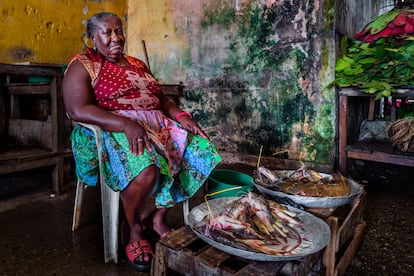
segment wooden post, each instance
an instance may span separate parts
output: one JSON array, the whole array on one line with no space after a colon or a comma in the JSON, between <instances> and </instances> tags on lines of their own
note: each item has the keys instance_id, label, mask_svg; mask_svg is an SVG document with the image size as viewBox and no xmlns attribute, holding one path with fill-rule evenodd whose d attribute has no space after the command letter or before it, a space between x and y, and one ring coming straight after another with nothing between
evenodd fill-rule
<instances>
[{"instance_id":1,"label":"wooden post","mask_svg":"<svg viewBox=\"0 0 414 276\"><path fill-rule=\"evenodd\" d=\"M338 227L338 218L332 216L327 219L327 222L331 230L331 236L327 246L325 249L323 256L323 264L325 265L326 269L326 276L334 276L335 274L336 251L336 238L337 238L336 234Z\"/></svg>"},{"instance_id":2,"label":"wooden post","mask_svg":"<svg viewBox=\"0 0 414 276\"><path fill-rule=\"evenodd\" d=\"M374 120L375 106L375 99L374 97L370 97L369 106L368 120Z\"/></svg>"},{"instance_id":3,"label":"wooden post","mask_svg":"<svg viewBox=\"0 0 414 276\"><path fill-rule=\"evenodd\" d=\"M347 171L347 159L346 152L345 148L347 144L347 117L348 101L348 97L345 95L340 94L339 97L339 113L338 111L339 117L338 129L339 134L338 141L339 167L339 171L344 175L346 175Z\"/></svg>"}]
</instances>

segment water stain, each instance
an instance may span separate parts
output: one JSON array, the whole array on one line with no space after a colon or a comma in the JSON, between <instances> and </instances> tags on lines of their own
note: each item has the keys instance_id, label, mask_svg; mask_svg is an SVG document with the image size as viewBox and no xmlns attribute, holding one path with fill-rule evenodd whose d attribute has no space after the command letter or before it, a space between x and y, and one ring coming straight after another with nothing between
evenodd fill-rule
<instances>
[{"instance_id":1,"label":"water stain","mask_svg":"<svg viewBox=\"0 0 414 276\"><path fill-rule=\"evenodd\" d=\"M31 59L34 55L33 51L30 49L26 47L22 46L13 46L15 47L10 47L7 51L9 56L14 60L24 60Z\"/></svg>"}]
</instances>

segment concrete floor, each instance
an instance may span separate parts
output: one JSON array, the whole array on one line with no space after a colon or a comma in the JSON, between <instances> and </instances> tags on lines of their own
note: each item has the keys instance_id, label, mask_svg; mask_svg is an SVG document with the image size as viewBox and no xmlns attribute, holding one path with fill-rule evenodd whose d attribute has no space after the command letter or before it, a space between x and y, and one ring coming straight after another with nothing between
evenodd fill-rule
<instances>
[{"instance_id":1,"label":"concrete floor","mask_svg":"<svg viewBox=\"0 0 414 276\"><path fill-rule=\"evenodd\" d=\"M104 264L101 225L99 195L97 189L88 189L80 229L75 232L71 231L74 194L74 182L67 184L68 190L64 195L56 196L48 193L48 178L36 173L25 177L20 176L4 177L0 179L1 194L0 203L0 275L149 275L145 273L138 273L129 268L121 252L118 264ZM367 231L363 243L348 270L346 275L414 275L414 215L414 183L409 169L387 168L378 165L370 166L363 164L357 180L363 180L368 194L367 210L365 215L367 222ZM180 204L168 214L168 221L174 229L183 225L182 210ZM15 194L5 192L14 183L16 187L18 182L26 182ZM202 200L202 190L194 199L193 204ZM242 167L240 170L247 172L252 168Z\"/></svg>"}]
</instances>

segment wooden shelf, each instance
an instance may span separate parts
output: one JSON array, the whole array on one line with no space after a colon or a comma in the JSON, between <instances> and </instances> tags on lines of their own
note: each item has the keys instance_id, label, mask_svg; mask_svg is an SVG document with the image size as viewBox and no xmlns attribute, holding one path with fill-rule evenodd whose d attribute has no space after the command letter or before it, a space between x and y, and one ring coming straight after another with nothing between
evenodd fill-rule
<instances>
[{"instance_id":1,"label":"wooden shelf","mask_svg":"<svg viewBox=\"0 0 414 276\"><path fill-rule=\"evenodd\" d=\"M4 174L29 170L49 166L54 166L58 160L60 154L56 152L52 152L48 150L36 147L24 146L16 146L14 147L9 147L8 151L1 152L0 157L0 174Z\"/></svg>"},{"instance_id":2,"label":"wooden shelf","mask_svg":"<svg viewBox=\"0 0 414 276\"><path fill-rule=\"evenodd\" d=\"M414 167L414 153L409 153L397 151L392 147L391 142L377 141L357 141L357 135L356 128L359 132L359 126L363 119L374 120L374 114L375 95L371 95L351 88L346 88L338 91L339 101L339 112L338 134L339 132L338 152L339 156L338 161L338 167L342 174L347 175L347 165L348 159L356 159L398 165L409 166ZM396 99L410 98L414 98L414 88L410 87L403 87L392 94L391 121L395 120L397 116ZM352 103L355 104L360 104L363 110L358 110L352 109ZM351 102L351 99L358 99Z\"/></svg>"},{"instance_id":3,"label":"wooden shelf","mask_svg":"<svg viewBox=\"0 0 414 276\"><path fill-rule=\"evenodd\" d=\"M397 165L410 166L414 166L414 153L409 153L398 151L394 151L391 143L387 142L374 141L372 142L358 142L351 145L346 146L345 150L346 150L348 158L358 159L370 161L388 163Z\"/></svg>"},{"instance_id":4,"label":"wooden shelf","mask_svg":"<svg viewBox=\"0 0 414 276\"><path fill-rule=\"evenodd\" d=\"M61 88L63 74L62 65L33 63L27 64L0 64L0 141L1 146L0 155L0 174L6 174L44 167L53 167L53 192L59 194L63 191L64 158L68 157L68 146L70 127L64 115L63 98ZM26 111L22 105L24 101L29 102L40 94L47 104L45 117L48 121L34 118L30 115L20 116ZM33 76L48 77L50 82L29 83L23 81Z\"/></svg>"},{"instance_id":5,"label":"wooden shelf","mask_svg":"<svg viewBox=\"0 0 414 276\"><path fill-rule=\"evenodd\" d=\"M18 83L20 84L6 84L5 86L7 87L9 95L10 94L20 95L39 94L50 94L50 84L40 84L42 83L36 84L24 84Z\"/></svg>"}]
</instances>

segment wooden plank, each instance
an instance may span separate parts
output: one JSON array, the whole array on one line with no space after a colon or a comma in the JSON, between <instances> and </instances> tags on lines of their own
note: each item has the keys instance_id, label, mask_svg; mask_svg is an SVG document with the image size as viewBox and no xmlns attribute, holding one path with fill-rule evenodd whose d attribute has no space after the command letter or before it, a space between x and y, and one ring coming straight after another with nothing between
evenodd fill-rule
<instances>
[{"instance_id":1,"label":"wooden plank","mask_svg":"<svg viewBox=\"0 0 414 276\"><path fill-rule=\"evenodd\" d=\"M209 267L217 267L224 261L230 257L228 254L215 248L210 246L205 249L207 250L203 250L197 257L197 260L202 263L206 264Z\"/></svg>"},{"instance_id":2,"label":"wooden plank","mask_svg":"<svg viewBox=\"0 0 414 276\"><path fill-rule=\"evenodd\" d=\"M27 160L34 159L39 156L41 158L53 157L56 156L56 153L53 153L49 150L42 149L38 147L30 146L22 146L18 145L20 146L10 146L5 150L0 153L0 165L10 162L12 162L15 160Z\"/></svg>"},{"instance_id":3,"label":"wooden plank","mask_svg":"<svg viewBox=\"0 0 414 276\"><path fill-rule=\"evenodd\" d=\"M234 275L242 276L263 275L295 275L291 273L289 273L292 271L293 267L286 267L285 271L282 273L281 269L285 267L286 266L286 262L253 262L248 264L248 265L244 267L236 273ZM286 270L288 273L284 274L283 274ZM297 274L300 275L302 274Z\"/></svg>"},{"instance_id":4,"label":"wooden plank","mask_svg":"<svg viewBox=\"0 0 414 276\"><path fill-rule=\"evenodd\" d=\"M63 193L64 183L64 158L62 154L59 154L55 159L56 161L52 173L52 180L53 190L56 195L59 195Z\"/></svg>"},{"instance_id":5,"label":"wooden plank","mask_svg":"<svg viewBox=\"0 0 414 276\"><path fill-rule=\"evenodd\" d=\"M197 275L195 270L197 265L199 265L195 263L195 254L188 250L175 250L159 242L156 246L156 250L154 260L152 268L151 274L156 276L161 275L168 275L167 271L172 270L182 274Z\"/></svg>"},{"instance_id":6,"label":"wooden plank","mask_svg":"<svg viewBox=\"0 0 414 276\"><path fill-rule=\"evenodd\" d=\"M396 149L392 146L391 141L383 141L377 140L375 141L359 141L355 143L346 146L346 151L360 152L371 153L377 151L377 152L381 152L389 154L394 154L400 156L401 158L414 159L414 152L403 152Z\"/></svg>"},{"instance_id":7,"label":"wooden plank","mask_svg":"<svg viewBox=\"0 0 414 276\"><path fill-rule=\"evenodd\" d=\"M374 119L375 107L375 99L374 97L370 97L369 108L368 116L368 120L372 120Z\"/></svg>"},{"instance_id":8,"label":"wooden plank","mask_svg":"<svg viewBox=\"0 0 414 276\"><path fill-rule=\"evenodd\" d=\"M323 254L323 263L326 269L326 275L329 276L343 275L350 263L363 237L363 232L360 232L361 228L361 222L363 221L362 214L365 209L366 203L366 193L362 186L362 193L353 201L351 209L347 214L343 222L341 224L339 217L332 215L326 219L326 221L330 228L331 236ZM338 263L342 263L339 267Z\"/></svg>"},{"instance_id":9,"label":"wooden plank","mask_svg":"<svg viewBox=\"0 0 414 276\"><path fill-rule=\"evenodd\" d=\"M406 166L414 167L414 158L407 156L400 155L396 154L392 154L376 151L368 152L370 153L364 152L359 152L351 150L347 150L347 157L357 159L370 161L379 162L390 164Z\"/></svg>"},{"instance_id":10,"label":"wooden plank","mask_svg":"<svg viewBox=\"0 0 414 276\"><path fill-rule=\"evenodd\" d=\"M372 97L373 95L351 87L347 87L349 88L340 88L338 92L340 94L338 95L351 96L368 97ZM391 94L392 97L414 97L414 87L401 87Z\"/></svg>"},{"instance_id":11,"label":"wooden plank","mask_svg":"<svg viewBox=\"0 0 414 276\"><path fill-rule=\"evenodd\" d=\"M338 140L338 156L339 154L338 161L338 168L341 173L346 176L347 172L347 158L345 150L345 148L347 144L347 118L348 100L347 96L340 94L339 97L339 110L338 127L339 131Z\"/></svg>"},{"instance_id":12,"label":"wooden plank","mask_svg":"<svg viewBox=\"0 0 414 276\"><path fill-rule=\"evenodd\" d=\"M208 245L200 254L195 257L194 264L196 267L194 268L195 274L193 275L220 275L227 276L234 275L237 271L233 270L232 268L221 264L232 257L230 255Z\"/></svg>"},{"instance_id":13,"label":"wooden plank","mask_svg":"<svg viewBox=\"0 0 414 276\"><path fill-rule=\"evenodd\" d=\"M34 95L49 94L51 93L51 89L49 84L47 85L41 85L37 84L29 85L20 85L22 84L16 85L11 84L7 85L8 89L7 89L9 94L18 95Z\"/></svg>"},{"instance_id":14,"label":"wooden plank","mask_svg":"<svg viewBox=\"0 0 414 276\"><path fill-rule=\"evenodd\" d=\"M395 121L397 118L397 99L396 97L392 97L391 112L390 110L391 121Z\"/></svg>"},{"instance_id":15,"label":"wooden plank","mask_svg":"<svg viewBox=\"0 0 414 276\"><path fill-rule=\"evenodd\" d=\"M0 63L0 74L6 74L24 76L24 75L28 76L32 75L37 76L53 76L57 75L62 74L62 69L63 65L57 64L52 64L54 65L49 64L45 65L43 64L27 65L22 65L8 64Z\"/></svg>"},{"instance_id":16,"label":"wooden plank","mask_svg":"<svg viewBox=\"0 0 414 276\"><path fill-rule=\"evenodd\" d=\"M23 62L17 62L12 64L15 65L24 65L39 66L54 67L58 67L60 68L64 65L62 64L49 63L41 62L25 61Z\"/></svg>"},{"instance_id":17,"label":"wooden plank","mask_svg":"<svg viewBox=\"0 0 414 276\"><path fill-rule=\"evenodd\" d=\"M159 243L175 250L183 250L189 245L198 239L198 237L192 232L191 228L187 227L182 227L177 230L173 231L169 236L164 239L162 239Z\"/></svg>"},{"instance_id":18,"label":"wooden plank","mask_svg":"<svg viewBox=\"0 0 414 276\"><path fill-rule=\"evenodd\" d=\"M340 88L338 91L339 95L342 96L372 96L372 95L365 93L357 89L349 87L350 88Z\"/></svg>"},{"instance_id":19,"label":"wooden plank","mask_svg":"<svg viewBox=\"0 0 414 276\"><path fill-rule=\"evenodd\" d=\"M52 92L50 96L51 114L52 120L51 125L51 149L57 152L63 150L62 144L63 146L62 136L57 136L61 133L60 129L64 127L61 120L64 109L58 110L59 105L57 101L64 100L58 98L58 94L61 89L58 89L58 80L55 76L52 80L50 84L50 88Z\"/></svg>"},{"instance_id":20,"label":"wooden plank","mask_svg":"<svg viewBox=\"0 0 414 276\"><path fill-rule=\"evenodd\" d=\"M362 242L366 226L366 223L363 219L360 224L360 225L357 226L355 235L352 241L348 246L341 258L339 260L335 270L335 275L344 275L353 258L356 253Z\"/></svg>"},{"instance_id":21,"label":"wooden plank","mask_svg":"<svg viewBox=\"0 0 414 276\"><path fill-rule=\"evenodd\" d=\"M155 247L155 253L153 261L151 268L151 275L163 276L166 275L167 271L167 264L166 262L168 258L166 256L168 248L160 243L157 243Z\"/></svg>"},{"instance_id":22,"label":"wooden plank","mask_svg":"<svg viewBox=\"0 0 414 276\"><path fill-rule=\"evenodd\" d=\"M52 102L51 104L52 110L52 118L56 118L52 123L53 134L56 138L55 142L56 149L59 153L63 151L68 147L70 147L70 134L72 129L71 126L71 122L66 115L64 103L63 98L63 93L61 87L62 87L63 75L58 75L51 81L51 89L55 89L55 93L51 97ZM52 103L54 99L55 103ZM57 117L53 117L54 115Z\"/></svg>"},{"instance_id":23,"label":"wooden plank","mask_svg":"<svg viewBox=\"0 0 414 276\"><path fill-rule=\"evenodd\" d=\"M19 119L20 117L20 97L12 95L10 97L10 119Z\"/></svg>"},{"instance_id":24,"label":"wooden plank","mask_svg":"<svg viewBox=\"0 0 414 276\"><path fill-rule=\"evenodd\" d=\"M39 146L48 149L52 150L53 148L52 124L42 121L22 119L10 119L9 122L8 134L12 139L14 144L27 145Z\"/></svg>"},{"instance_id":25,"label":"wooden plank","mask_svg":"<svg viewBox=\"0 0 414 276\"><path fill-rule=\"evenodd\" d=\"M337 234L336 252L338 252L343 245L354 235L355 230L357 226L362 220L362 215L365 209L366 203L366 193L363 189L363 192L356 198L352 204L352 207L345 219L338 229Z\"/></svg>"},{"instance_id":26,"label":"wooden plank","mask_svg":"<svg viewBox=\"0 0 414 276\"><path fill-rule=\"evenodd\" d=\"M330 239L326 248L325 249L323 256L323 263L326 268L326 276L333 276L335 275L336 253L336 240L337 236L336 235L338 227L338 218L333 216L331 216L326 221L330 227L331 233Z\"/></svg>"},{"instance_id":27,"label":"wooden plank","mask_svg":"<svg viewBox=\"0 0 414 276\"><path fill-rule=\"evenodd\" d=\"M58 154L54 153L50 153L50 155L41 157L37 156L38 157L31 159L33 160L21 160L17 159L13 162L10 161L4 164L4 163L0 165L0 174L6 174L14 172L19 172L38 168L50 166L56 166L57 162L56 155Z\"/></svg>"},{"instance_id":28,"label":"wooden plank","mask_svg":"<svg viewBox=\"0 0 414 276\"><path fill-rule=\"evenodd\" d=\"M288 262L286 262L286 263L278 273L278 275L310 275L308 274L316 275L320 275L324 272L322 268L321 263L322 252L317 252L317 253L309 255L299 260Z\"/></svg>"}]
</instances>

